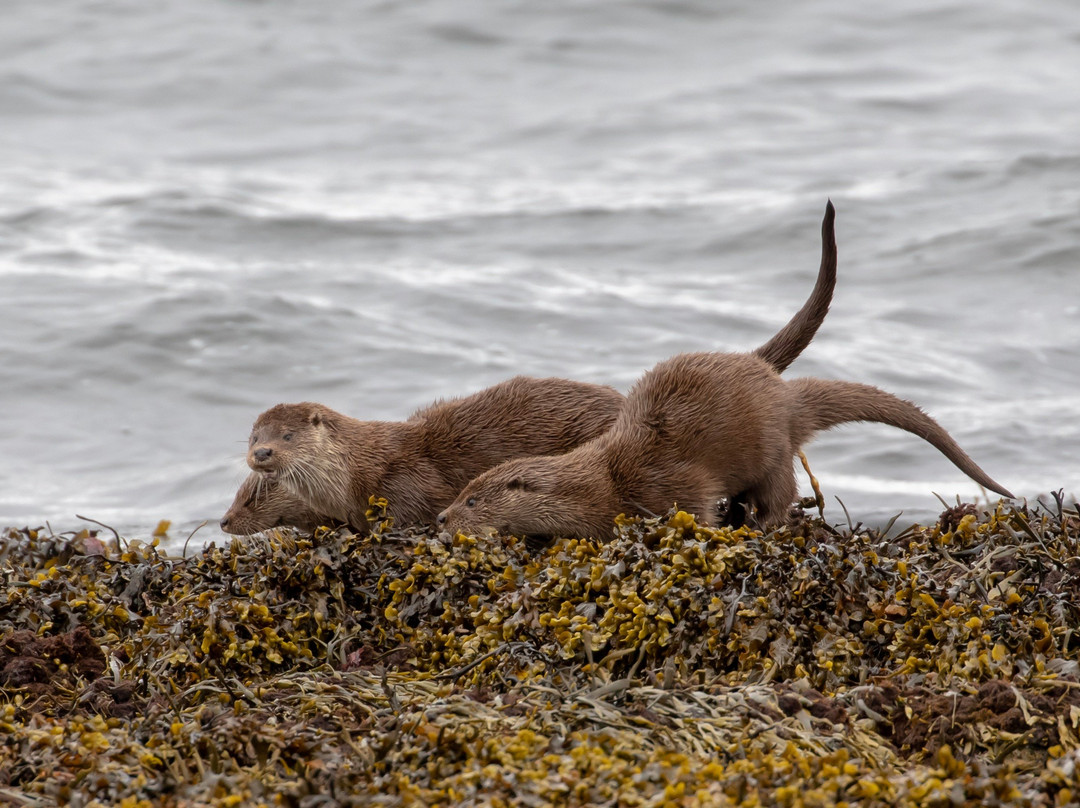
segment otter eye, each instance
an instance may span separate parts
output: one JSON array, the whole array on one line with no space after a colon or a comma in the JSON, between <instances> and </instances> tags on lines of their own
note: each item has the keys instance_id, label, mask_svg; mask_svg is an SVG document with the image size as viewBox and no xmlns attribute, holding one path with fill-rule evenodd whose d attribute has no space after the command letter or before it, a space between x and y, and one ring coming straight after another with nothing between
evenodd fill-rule
<instances>
[{"instance_id":1,"label":"otter eye","mask_svg":"<svg viewBox=\"0 0 1080 808\"><path fill-rule=\"evenodd\" d=\"M474 507L476 504L476 500L474 497L470 497L465 503L467 507Z\"/></svg>"},{"instance_id":2,"label":"otter eye","mask_svg":"<svg viewBox=\"0 0 1080 808\"><path fill-rule=\"evenodd\" d=\"M293 433L287 433L283 435L283 440L286 441L291 441L292 437L293 437Z\"/></svg>"}]
</instances>

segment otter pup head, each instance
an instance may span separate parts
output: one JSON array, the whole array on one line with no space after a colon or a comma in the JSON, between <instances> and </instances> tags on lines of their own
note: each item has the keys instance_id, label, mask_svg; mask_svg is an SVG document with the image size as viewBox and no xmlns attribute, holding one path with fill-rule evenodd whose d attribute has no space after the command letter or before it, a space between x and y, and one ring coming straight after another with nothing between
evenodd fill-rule
<instances>
[{"instance_id":1,"label":"otter pup head","mask_svg":"<svg viewBox=\"0 0 1080 808\"><path fill-rule=\"evenodd\" d=\"M596 475L572 453L568 455L521 458L501 463L470 482L451 505L437 517L438 528L454 533L475 534L494 531L502 534L531 537L574 536L608 536L616 513L611 513L613 496L608 481Z\"/></svg>"},{"instance_id":2,"label":"otter pup head","mask_svg":"<svg viewBox=\"0 0 1080 808\"><path fill-rule=\"evenodd\" d=\"M269 477L273 477L307 458L318 453L327 441L327 431L332 428L333 411L319 404L306 402L297 404L279 404L265 411L256 419L250 435L247 462L252 469Z\"/></svg>"},{"instance_id":3,"label":"otter pup head","mask_svg":"<svg viewBox=\"0 0 1080 808\"><path fill-rule=\"evenodd\" d=\"M277 527L290 526L305 531L311 531L322 524L329 524L332 520L324 519L315 514L303 501L293 495L275 481L257 473L251 473L240 486L232 504L220 522L221 531L235 535L249 535Z\"/></svg>"}]
</instances>

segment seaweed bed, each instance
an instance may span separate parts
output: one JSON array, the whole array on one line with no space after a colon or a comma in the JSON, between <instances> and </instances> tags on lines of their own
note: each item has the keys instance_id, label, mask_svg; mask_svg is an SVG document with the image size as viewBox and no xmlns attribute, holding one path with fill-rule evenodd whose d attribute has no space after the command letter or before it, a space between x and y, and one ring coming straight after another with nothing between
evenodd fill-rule
<instances>
[{"instance_id":1,"label":"seaweed bed","mask_svg":"<svg viewBox=\"0 0 1080 808\"><path fill-rule=\"evenodd\" d=\"M384 519L370 538L320 529L311 535L275 531L181 558L160 553L154 542L24 529L4 531L0 560L5 595L0 603L0 801L18 805L617 805L621 806L1066 805L1080 794L1080 514L1059 495L1042 506L948 509L935 526L911 528L893 537L859 527L836 529L809 514L773 533L699 527L681 511L660 520L624 520L611 542L562 540L544 548L506 537L474 538L398 532Z\"/></svg>"}]
</instances>

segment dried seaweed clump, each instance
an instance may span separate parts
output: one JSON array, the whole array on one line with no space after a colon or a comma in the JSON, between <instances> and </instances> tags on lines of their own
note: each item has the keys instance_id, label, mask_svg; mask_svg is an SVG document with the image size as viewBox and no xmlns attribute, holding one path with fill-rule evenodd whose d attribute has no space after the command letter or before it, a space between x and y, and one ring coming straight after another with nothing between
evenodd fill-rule
<instances>
[{"instance_id":1,"label":"dried seaweed clump","mask_svg":"<svg viewBox=\"0 0 1080 808\"><path fill-rule=\"evenodd\" d=\"M1045 507L950 508L936 524L890 536L866 529L837 529L809 516L772 533L699 527L687 513L622 522L611 542L563 540L538 550L518 539L397 532L386 519L374 534L273 532L179 558L160 552L156 541L104 541L96 531L59 535L37 530L6 530L0 558L5 593L0 608L0 798L31 805L748 805L1064 805L1077 798L1080 727L1080 515L1059 496Z\"/></svg>"}]
</instances>

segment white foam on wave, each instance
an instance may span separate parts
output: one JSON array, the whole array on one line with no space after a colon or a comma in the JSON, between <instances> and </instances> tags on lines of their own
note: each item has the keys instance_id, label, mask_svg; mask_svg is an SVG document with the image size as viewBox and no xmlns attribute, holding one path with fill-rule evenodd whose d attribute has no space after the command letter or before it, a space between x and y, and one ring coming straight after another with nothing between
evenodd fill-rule
<instances>
[{"instance_id":1,"label":"white foam on wave","mask_svg":"<svg viewBox=\"0 0 1080 808\"><path fill-rule=\"evenodd\" d=\"M1027 391L1017 391L1010 395L1011 391L1005 390L994 396L981 399L977 403L953 400L942 405L939 409L943 417L956 418L970 417L976 412L986 420L972 424L973 428L1009 422L1037 423L1044 420L1061 419L1060 427L1070 433L1080 434L1080 421L1075 416L1080 410L1080 394L1048 395L1033 395Z\"/></svg>"},{"instance_id":2,"label":"white foam on wave","mask_svg":"<svg viewBox=\"0 0 1080 808\"><path fill-rule=\"evenodd\" d=\"M828 499L830 489L842 497L844 491L868 495L904 495L916 497L931 497L936 493L949 502L958 495L965 501L997 501L1000 497L996 493L984 489L972 480L962 477L950 480L936 479L908 480L838 472L819 467L812 466ZM1067 494L1080 495L1080 481L1074 480L1075 488L1067 488L1062 480L1046 477L1028 476L1016 477L1009 475L1007 488L1019 497L1036 497L1048 491L1065 488ZM810 484L801 468L798 472L800 492L810 494Z\"/></svg>"},{"instance_id":3,"label":"white foam on wave","mask_svg":"<svg viewBox=\"0 0 1080 808\"><path fill-rule=\"evenodd\" d=\"M615 276L596 271L587 273L548 265L537 265L522 259L509 259L496 263L477 262L466 265L427 259L409 259L376 266L371 270L394 283L418 290L455 291L466 285L475 292L477 285L495 287L511 282L515 291L526 290L530 309L540 312L569 313L578 309L581 301L594 298L637 309L655 309L671 311L673 316L689 313L758 318L764 322L774 308L769 302L730 298L730 289L706 290L679 286L661 287L653 276ZM718 273L714 279L717 284L723 284L728 276Z\"/></svg>"},{"instance_id":4,"label":"white foam on wave","mask_svg":"<svg viewBox=\"0 0 1080 808\"><path fill-rule=\"evenodd\" d=\"M173 217L177 228L185 227L185 217L210 213L264 222L304 220L337 224L396 221L425 224L465 218L516 215L531 216L702 207L747 211L782 208L795 203L788 194L721 188L697 178L609 176L603 172L587 178L528 173L507 174L495 166L460 167L425 178L411 177L405 167L384 172L360 171L330 176L320 171L289 172L243 167L155 166L139 172L78 165L41 174L7 170L0 175L0 221L32 220L16 227L8 250L0 250L0 275L51 274L95 279L148 281L190 273L259 270L260 264L245 260L231 262L217 254L200 252L197 239L188 247L169 240L166 246L131 236L130 228L148 213L164 223ZM517 268L413 265L408 272L430 284L503 278ZM652 293L652 284L618 284L605 289L581 288L581 294L599 291L623 297ZM699 296L672 291L672 304L694 311L704 310ZM570 287L559 291L574 291L574 276L568 273L560 279Z\"/></svg>"},{"instance_id":5,"label":"white foam on wave","mask_svg":"<svg viewBox=\"0 0 1080 808\"><path fill-rule=\"evenodd\" d=\"M295 184L275 199L278 215L317 217L338 222L394 219L412 222L511 215L553 215L582 212L618 212L697 207L733 208L742 211L786 208L796 202L791 196L767 191L725 190L716 188L714 183L691 179L672 178L638 181L601 175L587 178L546 175L539 177L480 172L469 176L451 176L440 182L384 178L376 186L345 188Z\"/></svg>"},{"instance_id":6,"label":"white foam on wave","mask_svg":"<svg viewBox=\"0 0 1080 808\"><path fill-rule=\"evenodd\" d=\"M49 523L56 531L91 526L79 521L78 515L113 526L126 535L137 535L139 531L152 530L160 519L172 520L192 527L203 519L212 522L219 516L217 502L209 502L201 487L208 474L213 475L224 463L209 466L199 459L180 459L173 463L159 466L133 464L125 468L111 467L107 474L82 473L60 474L53 467L29 465L6 479L0 509L0 526L33 527ZM222 502L231 499L234 492L226 485L220 492ZM238 467L238 461L228 463L230 470Z\"/></svg>"},{"instance_id":7,"label":"white foam on wave","mask_svg":"<svg viewBox=\"0 0 1080 808\"><path fill-rule=\"evenodd\" d=\"M292 171L244 166L154 165L131 169L105 169L97 165L76 166L44 172L0 171L0 219L42 209L78 213L98 208L100 217L129 205L152 204L183 210L212 204L252 218L309 218L335 222L398 220L418 222L460 218L518 214L549 215L565 212L646 210L702 206L751 211L784 209L798 202L798 197L773 189L719 187L712 178L652 174L626 167L600 166L588 176L527 170L508 171L505 165L455 163L427 165L421 176L413 164L378 169L323 165Z\"/></svg>"},{"instance_id":8,"label":"white foam on wave","mask_svg":"<svg viewBox=\"0 0 1080 808\"><path fill-rule=\"evenodd\" d=\"M11 256L0 256L0 275L18 275L37 276L44 274L88 280L115 281L135 281L144 283L165 282L171 290L178 292L193 288L205 288L205 280L182 277L190 274L222 272L224 261L214 257L176 251L145 244L129 243L108 252L103 245L94 245L74 232L69 232L70 238L65 245L36 243Z\"/></svg>"}]
</instances>

